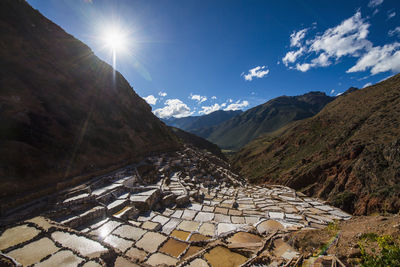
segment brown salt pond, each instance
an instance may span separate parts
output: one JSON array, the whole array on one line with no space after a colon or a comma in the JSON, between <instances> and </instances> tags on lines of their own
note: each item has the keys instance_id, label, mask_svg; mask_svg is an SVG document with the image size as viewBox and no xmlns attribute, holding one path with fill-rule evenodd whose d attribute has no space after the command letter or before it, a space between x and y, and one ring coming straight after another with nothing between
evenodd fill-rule
<instances>
[{"instance_id":1,"label":"brown salt pond","mask_svg":"<svg viewBox=\"0 0 400 267\"><path fill-rule=\"evenodd\" d=\"M182 258L183 259L185 259L195 254L203 249L202 247L196 246L190 246L189 248Z\"/></svg>"},{"instance_id":2,"label":"brown salt pond","mask_svg":"<svg viewBox=\"0 0 400 267\"><path fill-rule=\"evenodd\" d=\"M241 247L251 249L257 248L261 246L262 246L262 238L256 235L250 233L244 232L238 232L231 237L227 239L227 240L229 244L229 248L237 248Z\"/></svg>"},{"instance_id":3,"label":"brown salt pond","mask_svg":"<svg viewBox=\"0 0 400 267\"><path fill-rule=\"evenodd\" d=\"M188 246L188 244L180 241L178 241L172 238L170 238L161 248L159 251L175 257L177 258L180 255L185 251Z\"/></svg>"},{"instance_id":4,"label":"brown salt pond","mask_svg":"<svg viewBox=\"0 0 400 267\"><path fill-rule=\"evenodd\" d=\"M172 230L171 236L174 237L175 237L181 240L186 241L190 234L190 232L183 231L179 230L174 230L173 232Z\"/></svg>"},{"instance_id":5,"label":"brown salt pond","mask_svg":"<svg viewBox=\"0 0 400 267\"><path fill-rule=\"evenodd\" d=\"M204 255L204 258L209 262L212 267L233 267L238 266L246 262L247 258L241 254L235 253L226 248L221 246L217 246Z\"/></svg>"},{"instance_id":6,"label":"brown salt pond","mask_svg":"<svg viewBox=\"0 0 400 267\"><path fill-rule=\"evenodd\" d=\"M201 234L195 233L193 233L190 238L189 241L203 241L211 239L210 237L205 236Z\"/></svg>"}]
</instances>

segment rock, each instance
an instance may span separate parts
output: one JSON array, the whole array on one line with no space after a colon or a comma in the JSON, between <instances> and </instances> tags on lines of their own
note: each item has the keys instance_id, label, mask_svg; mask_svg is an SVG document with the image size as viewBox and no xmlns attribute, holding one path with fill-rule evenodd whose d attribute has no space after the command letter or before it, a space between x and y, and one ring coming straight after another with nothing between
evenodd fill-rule
<instances>
[{"instance_id":1,"label":"rock","mask_svg":"<svg viewBox=\"0 0 400 267\"><path fill-rule=\"evenodd\" d=\"M278 221L272 220L268 220L262 222L257 225L257 231L261 234L269 233L275 231L280 230L284 230L284 226L280 223Z\"/></svg>"},{"instance_id":2,"label":"rock","mask_svg":"<svg viewBox=\"0 0 400 267\"><path fill-rule=\"evenodd\" d=\"M175 203L175 200L177 196L173 194L169 194L165 196L164 196L161 201L162 205L165 206L170 206Z\"/></svg>"},{"instance_id":3,"label":"rock","mask_svg":"<svg viewBox=\"0 0 400 267\"><path fill-rule=\"evenodd\" d=\"M182 196L178 196L176 199L176 203L178 207L182 207L187 205L189 202L189 195L180 195Z\"/></svg>"},{"instance_id":4,"label":"rock","mask_svg":"<svg viewBox=\"0 0 400 267\"><path fill-rule=\"evenodd\" d=\"M152 189L152 190L141 192L130 196L130 200L139 210L143 211L150 210L158 199L159 199L160 195L161 194L159 189Z\"/></svg>"}]
</instances>

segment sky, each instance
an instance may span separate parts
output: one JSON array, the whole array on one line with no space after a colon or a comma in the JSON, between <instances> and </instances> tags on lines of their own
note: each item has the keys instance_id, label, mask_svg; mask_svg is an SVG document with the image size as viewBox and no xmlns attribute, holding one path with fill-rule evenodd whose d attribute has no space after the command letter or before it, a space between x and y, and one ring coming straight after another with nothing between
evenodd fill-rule
<instances>
[{"instance_id":1,"label":"sky","mask_svg":"<svg viewBox=\"0 0 400 267\"><path fill-rule=\"evenodd\" d=\"M246 110L282 95L294 96L313 91L321 91L329 95L336 96L352 86L362 88L378 82L400 72L400 0L282 0L278 1L254 0L92 0L26 0L36 9L63 29L88 45L96 55L113 66L126 78L137 94L144 98L151 106L154 114L161 118L194 116L208 114L217 110Z\"/></svg>"}]
</instances>

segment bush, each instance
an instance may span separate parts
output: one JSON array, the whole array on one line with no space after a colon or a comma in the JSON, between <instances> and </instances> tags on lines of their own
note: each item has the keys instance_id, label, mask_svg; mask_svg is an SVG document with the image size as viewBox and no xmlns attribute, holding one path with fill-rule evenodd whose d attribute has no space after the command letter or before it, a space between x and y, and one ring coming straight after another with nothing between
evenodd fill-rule
<instances>
[{"instance_id":1,"label":"bush","mask_svg":"<svg viewBox=\"0 0 400 267\"><path fill-rule=\"evenodd\" d=\"M388 235L379 236L373 233L363 234L361 237L361 242L359 243L361 252L361 265L368 267L372 266L376 267L391 266L400 266L400 244L399 240L394 240L392 236ZM368 246L371 245L371 242L377 243L379 249L371 248L370 252L366 250L368 250Z\"/></svg>"}]
</instances>

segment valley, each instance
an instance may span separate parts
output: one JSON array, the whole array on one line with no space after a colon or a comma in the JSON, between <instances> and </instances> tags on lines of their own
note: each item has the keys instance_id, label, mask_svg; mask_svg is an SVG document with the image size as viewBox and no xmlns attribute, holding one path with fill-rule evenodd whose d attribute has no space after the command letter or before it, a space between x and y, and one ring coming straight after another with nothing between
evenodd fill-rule
<instances>
[{"instance_id":1,"label":"valley","mask_svg":"<svg viewBox=\"0 0 400 267\"><path fill-rule=\"evenodd\" d=\"M262 65L250 68L248 72L239 71L235 81L225 70L231 59L244 60L231 49L245 45L242 37L233 42L219 39L209 47L194 36L187 36L179 42L177 36L195 30L196 18L187 23L172 21L186 13L149 0L144 10L141 2L119 2L128 12L144 11L148 27L158 25L159 29L144 37L140 29L129 25L132 47L121 29L108 32L103 22L99 24L105 33L95 37L83 31L76 38L45 16L53 17L73 31L91 28L92 24L80 22L103 20L96 12L111 12L106 7L114 1L81 1L77 3L59 1L1 0L0 8L0 266L72 266L83 267L128 266L235 267L294 266L400 266L400 74L391 68L391 75L357 88L353 87L389 65L378 62L368 77L349 76L366 60L359 59L356 66L342 72L334 82L322 72L312 78L302 78L308 70L333 64L334 53L320 52L318 39L348 30L342 37L355 36L356 24L365 30L359 39L362 46L352 56L377 52L380 48L364 38L368 33L368 20L376 14L363 19L359 10L341 25L311 39L303 40L318 24L290 34L290 45L278 46L293 49L274 66ZM227 46L216 53L228 55L221 75L212 71L199 75L201 55L192 53L197 46L211 52L222 43ZM260 80L283 68L286 73L262 90ZM207 94L191 92L179 95L182 87L196 88L214 81ZM322 54L308 63L290 65L310 51ZM191 14L209 14L216 3L208 3L206 12L197 5L185 10ZM327 85L346 83L352 83L339 93ZM205 65L210 68L221 63L214 54ZM218 13L218 24L199 32L208 33L224 22ZM176 89L171 94L162 87L169 81ZM388 48L398 49L399 45L385 45L385 57L389 57ZM164 39L164 28L172 27L174 31ZM334 64L338 66L346 53L342 52ZM296 91L272 88L284 88L295 84ZM112 60L108 63L102 59L108 53ZM239 87L248 95L238 97ZM384 1L372 1L369 5L380 5ZM285 76L298 70L300 75ZM162 9L158 16L153 7ZM102 49L93 44L100 40ZM91 46L84 44L78 37L86 40ZM158 72L158 65L163 65L162 73Z\"/></svg>"}]
</instances>

